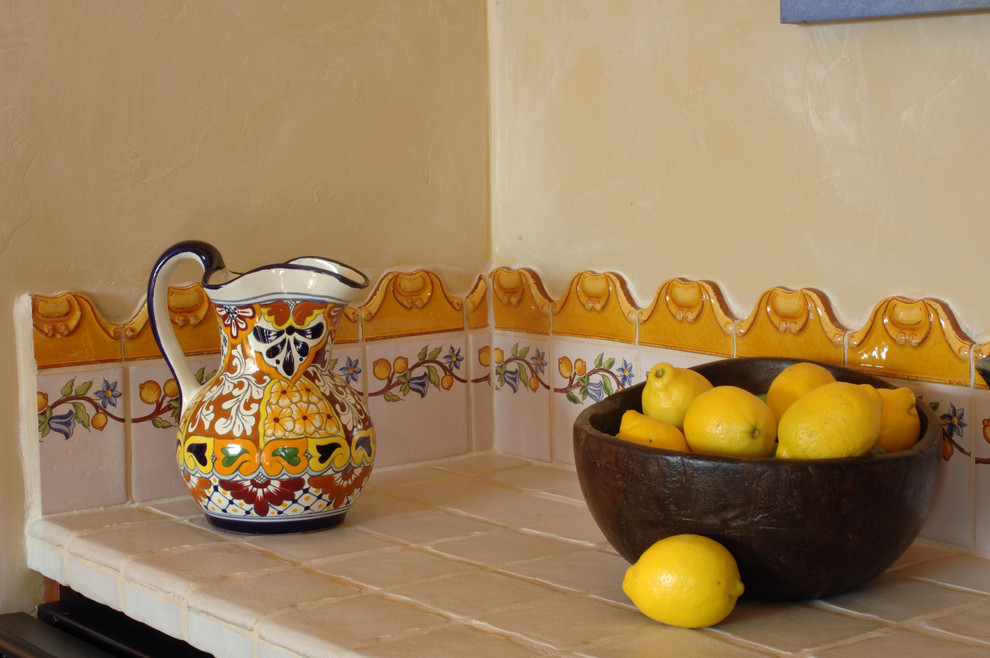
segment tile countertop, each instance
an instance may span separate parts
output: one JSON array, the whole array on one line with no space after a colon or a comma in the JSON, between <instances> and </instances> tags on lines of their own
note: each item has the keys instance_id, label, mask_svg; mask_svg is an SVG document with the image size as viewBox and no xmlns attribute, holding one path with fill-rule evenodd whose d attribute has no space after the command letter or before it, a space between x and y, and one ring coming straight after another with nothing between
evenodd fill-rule
<instances>
[{"instance_id":1,"label":"tile countertop","mask_svg":"<svg viewBox=\"0 0 990 658\"><path fill-rule=\"evenodd\" d=\"M917 542L889 571L857 591L822 601L783 604L741 603L726 620L712 629L686 630L657 624L639 613L620 590L626 564L605 541L584 504L574 470L486 452L450 461L377 471L340 527L308 535L240 536L211 529L190 498L44 517L30 526L27 539L30 568L213 654L232 657L331 656L599 656L664 655L758 656L762 655L851 656L901 655L984 656L990 652L990 560Z\"/></svg>"}]
</instances>

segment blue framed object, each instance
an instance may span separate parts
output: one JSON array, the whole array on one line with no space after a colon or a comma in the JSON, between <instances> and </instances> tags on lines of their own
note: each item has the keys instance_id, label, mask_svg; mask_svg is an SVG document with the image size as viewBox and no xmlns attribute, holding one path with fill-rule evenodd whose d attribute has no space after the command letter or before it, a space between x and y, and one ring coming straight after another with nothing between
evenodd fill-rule
<instances>
[{"instance_id":1,"label":"blue framed object","mask_svg":"<svg viewBox=\"0 0 990 658\"><path fill-rule=\"evenodd\" d=\"M990 9L990 0L781 0L780 5L781 23L806 23L931 14L986 10Z\"/></svg>"}]
</instances>

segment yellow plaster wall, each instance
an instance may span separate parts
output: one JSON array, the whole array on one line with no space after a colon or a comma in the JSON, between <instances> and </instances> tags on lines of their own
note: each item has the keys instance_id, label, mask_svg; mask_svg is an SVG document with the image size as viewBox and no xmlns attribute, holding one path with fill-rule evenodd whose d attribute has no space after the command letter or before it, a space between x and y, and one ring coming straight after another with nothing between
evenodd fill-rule
<instances>
[{"instance_id":1,"label":"yellow plaster wall","mask_svg":"<svg viewBox=\"0 0 990 658\"><path fill-rule=\"evenodd\" d=\"M22 418L21 432L29 436L34 422L34 392L19 393L12 324L15 300L27 293L53 294L63 290L85 291L113 321L127 320L141 298L155 258L174 241L198 237L219 247L230 267L240 270L307 254L337 258L367 271L370 277L391 267L428 266L442 272L454 290L467 292L489 257L487 53L484 0L442 0L402 2L225 0L206 2L180 0L16 0L0 3L0 281L0 360L0 418L5 419L0 451L0 610L29 608L39 590L23 568L23 511L36 503L24 492L15 418Z\"/></svg>"},{"instance_id":2,"label":"yellow plaster wall","mask_svg":"<svg viewBox=\"0 0 990 658\"><path fill-rule=\"evenodd\" d=\"M990 330L990 305L985 296L986 245L990 240L990 121L990 13L800 26L779 24L779 0L624 0L503 0L488 3L491 47L493 262L537 268L554 297L562 294L575 270L621 271L639 302L646 304L660 282L678 276L716 281L736 314L745 315L768 287L817 288L827 293L847 326L862 326L878 300L894 295L941 298L957 311L965 330L976 339Z\"/></svg>"}]
</instances>

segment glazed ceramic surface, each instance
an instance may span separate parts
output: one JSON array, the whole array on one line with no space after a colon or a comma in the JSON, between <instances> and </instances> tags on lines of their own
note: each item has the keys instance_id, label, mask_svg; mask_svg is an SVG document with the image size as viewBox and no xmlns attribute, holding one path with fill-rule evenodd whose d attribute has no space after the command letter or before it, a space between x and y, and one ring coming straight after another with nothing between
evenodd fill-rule
<instances>
[{"instance_id":1,"label":"glazed ceramic surface","mask_svg":"<svg viewBox=\"0 0 990 658\"><path fill-rule=\"evenodd\" d=\"M238 532L269 533L317 530L340 524L371 472L376 452L373 426L360 396L330 368L334 329L348 302L368 284L367 276L340 263L322 258L302 258L237 274L226 270L219 252L209 244L191 241L177 244L160 256L149 281L149 313L156 338L178 384L181 402L181 418L176 448L177 464L189 490L214 526ZM179 346L169 320L166 299L169 275L180 262L192 259L203 267L203 285L218 315L221 333L222 361L212 378L193 372Z\"/></svg>"},{"instance_id":2,"label":"glazed ceramic surface","mask_svg":"<svg viewBox=\"0 0 990 658\"><path fill-rule=\"evenodd\" d=\"M625 409L641 410L642 384L622 390L585 410L574 423L575 463L582 491L594 518L610 543L628 562L635 562L646 548L665 536L686 533L706 535L726 545L737 561L746 590L744 596L751 599L796 600L825 597L852 589L882 573L899 558L919 533L934 496L941 446L939 421L927 405L917 404L922 423L922 438L911 448L901 452L859 458L807 461L718 457L646 447L614 438ZM716 385L736 385L756 394L765 393L774 377L795 359L739 358L711 362L693 367ZM852 370L823 364L840 380L890 387L883 380Z\"/></svg>"}]
</instances>

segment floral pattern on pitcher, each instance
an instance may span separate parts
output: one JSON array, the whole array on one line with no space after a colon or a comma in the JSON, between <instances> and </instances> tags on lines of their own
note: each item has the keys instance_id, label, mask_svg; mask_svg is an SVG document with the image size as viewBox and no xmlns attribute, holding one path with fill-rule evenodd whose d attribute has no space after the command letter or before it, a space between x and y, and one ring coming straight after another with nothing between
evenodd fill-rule
<instances>
[{"instance_id":1,"label":"floral pattern on pitcher","mask_svg":"<svg viewBox=\"0 0 990 658\"><path fill-rule=\"evenodd\" d=\"M235 516L274 517L339 511L348 508L370 473L375 454L375 434L366 410L345 379L330 370L335 362L327 360L334 327L344 308L340 304L302 300L284 300L247 306L217 305L223 336L224 362L215 376L191 401L180 425L176 457L189 492L209 512Z\"/></svg>"}]
</instances>

